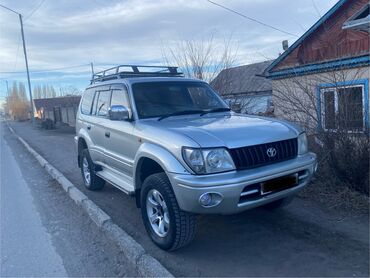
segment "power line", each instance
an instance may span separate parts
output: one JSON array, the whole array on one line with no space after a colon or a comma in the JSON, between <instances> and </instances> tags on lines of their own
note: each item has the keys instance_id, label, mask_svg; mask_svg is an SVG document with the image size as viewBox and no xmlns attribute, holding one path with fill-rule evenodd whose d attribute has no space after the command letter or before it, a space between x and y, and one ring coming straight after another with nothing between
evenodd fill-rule
<instances>
[{"instance_id":1,"label":"power line","mask_svg":"<svg viewBox=\"0 0 370 278\"><path fill-rule=\"evenodd\" d=\"M12 9L0 4L0 7L4 8L14 13L19 14L18 12L17 12Z\"/></svg>"},{"instance_id":2,"label":"power line","mask_svg":"<svg viewBox=\"0 0 370 278\"><path fill-rule=\"evenodd\" d=\"M322 16L317 6L315 1L313 0L311 1L314 8L320 19Z\"/></svg>"},{"instance_id":3,"label":"power line","mask_svg":"<svg viewBox=\"0 0 370 278\"><path fill-rule=\"evenodd\" d=\"M268 24L253 18L241 13L237 11L222 5L217 3L210 0L205 0L212 4L222 8L249 20L250 20L264 26L275 30L292 36L299 37L298 35L285 31L281 29Z\"/></svg>"},{"instance_id":4,"label":"power line","mask_svg":"<svg viewBox=\"0 0 370 278\"><path fill-rule=\"evenodd\" d=\"M16 70L17 66L18 60L19 51L21 42L21 36L19 36L17 49L15 62L13 70Z\"/></svg>"},{"instance_id":5,"label":"power line","mask_svg":"<svg viewBox=\"0 0 370 278\"><path fill-rule=\"evenodd\" d=\"M86 64L76 65L65 67L56 68L52 69L44 70L34 71L30 71L30 73L43 73L56 71L61 70L76 68L86 66L90 66L90 63ZM10 71L6 72L0 72L2 74L20 74L25 72L23 71Z\"/></svg>"},{"instance_id":6,"label":"power line","mask_svg":"<svg viewBox=\"0 0 370 278\"><path fill-rule=\"evenodd\" d=\"M41 0L39 4L31 11L29 15L25 16L24 21L26 21L40 8L46 0Z\"/></svg>"}]
</instances>

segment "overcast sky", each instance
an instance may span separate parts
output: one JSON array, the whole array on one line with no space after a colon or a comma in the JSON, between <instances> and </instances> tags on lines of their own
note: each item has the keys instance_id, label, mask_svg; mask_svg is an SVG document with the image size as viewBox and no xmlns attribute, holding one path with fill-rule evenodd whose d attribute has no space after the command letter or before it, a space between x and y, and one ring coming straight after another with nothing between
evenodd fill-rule
<instances>
[{"instance_id":1,"label":"overcast sky","mask_svg":"<svg viewBox=\"0 0 370 278\"><path fill-rule=\"evenodd\" d=\"M81 88L87 85L90 77L90 62L94 63L97 69L117 64L162 64L161 45L173 43L180 40L203 40L212 37L220 41L232 37L233 43L239 47L237 64L247 64L276 58L282 50L281 41L287 39L290 45L320 18L328 10L338 1L331 0L213 0L248 16L298 36L288 35L248 20L214 5L205 0L62 0L0 0L1 4L17 11L24 15L24 24L32 86L45 83L53 84L56 88L71 85ZM5 95L5 79L11 84L14 80L25 81L25 67L18 16L0 7L0 98Z\"/></svg>"}]
</instances>

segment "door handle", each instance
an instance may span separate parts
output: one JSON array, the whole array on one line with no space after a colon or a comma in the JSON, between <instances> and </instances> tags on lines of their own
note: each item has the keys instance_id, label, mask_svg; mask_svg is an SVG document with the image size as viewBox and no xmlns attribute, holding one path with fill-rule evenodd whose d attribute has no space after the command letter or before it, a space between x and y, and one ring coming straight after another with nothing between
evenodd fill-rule
<instances>
[{"instance_id":1,"label":"door handle","mask_svg":"<svg viewBox=\"0 0 370 278\"><path fill-rule=\"evenodd\" d=\"M89 130L91 130L91 125L88 125L87 128Z\"/></svg>"},{"instance_id":2,"label":"door handle","mask_svg":"<svg viewBox=\"0 0 370 278\"><path fill-rule=\"evenodd\" d=\"M110 132L105 132L105 137L110 138Z\"/></svg>"}]
</instances>

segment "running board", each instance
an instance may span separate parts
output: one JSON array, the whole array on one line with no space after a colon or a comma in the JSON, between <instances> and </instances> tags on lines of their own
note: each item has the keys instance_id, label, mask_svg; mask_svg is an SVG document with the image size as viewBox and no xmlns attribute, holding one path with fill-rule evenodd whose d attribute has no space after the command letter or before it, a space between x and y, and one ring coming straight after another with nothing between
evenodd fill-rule
<instances>
[{"instance_id":1,"label":"running board","mask_svg":"<svg viewBox=\"0 0 370 278\"><path fill-rule=\"evenodd\" d=\"M135 192L133 184L133 179L115 170L104 167L101 171L96 172L96 175L100 177L122 191L129 195L134 195Z\"/></svg>"}]
</instances>

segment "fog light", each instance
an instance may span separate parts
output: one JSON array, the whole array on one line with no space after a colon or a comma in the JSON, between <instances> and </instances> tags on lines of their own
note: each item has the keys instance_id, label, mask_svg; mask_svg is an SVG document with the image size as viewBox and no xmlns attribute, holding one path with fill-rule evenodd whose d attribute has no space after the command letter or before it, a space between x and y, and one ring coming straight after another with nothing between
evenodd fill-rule
<instances>
[{"instance_id":1,"label":"fog light","mask_svg":"<svg viewBox=\"0 0 370 278\"><path fill-rule=\"evenodd\" d=\"M200 196L199 201L202 206L210 206L212 202L212 195L209 193L205 193Z\"/></svg>"},{"instance_id":2,"label":"fog light","mask_svg":"<svg viewBox=\"0 0 370 278\"><path fill-rule=\"evenodd\" d=\"M214 207L220 204L223 199L223 197L220 193L214 192L209 192L202 194L199 198L199 202L203 207L207 208Z\"/></svg>"}]
</instances>

